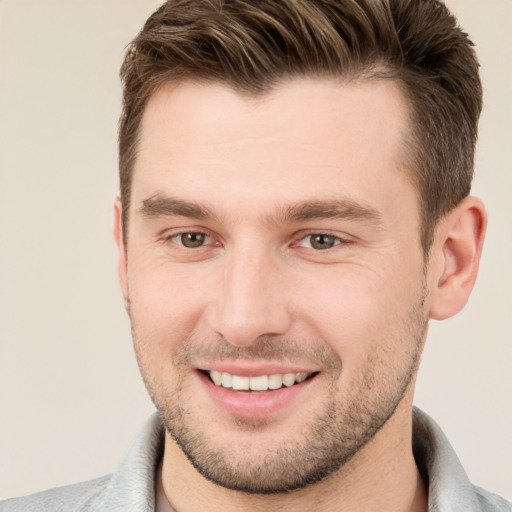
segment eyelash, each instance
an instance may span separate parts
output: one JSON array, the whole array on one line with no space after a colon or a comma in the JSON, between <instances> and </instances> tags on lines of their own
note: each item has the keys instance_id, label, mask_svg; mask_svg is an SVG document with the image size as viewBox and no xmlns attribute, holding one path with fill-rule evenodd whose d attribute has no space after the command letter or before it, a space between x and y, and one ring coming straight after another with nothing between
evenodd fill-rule
<instances>
[{"instance_id":1,"label":"eyelash","mask_svg":"<svg viewBox=\"0 0 512 512\"><path fill-rule=\"evenodd\" d=\"M185 249L192 249L204 247L205 245L204 243L195 247L188 247L182 243L182 237L185 235L205 236L203 238L213 240L211 236L204 232L200 231L184 231L180 232L171 234L165 238L165 242L172 242L177 244ZM181 242L177 240L181 238Z\"/></svg>"},{"instance_id":2,"label":"eyelash","mask_svg":"<svg viewBox=\"0 0 512 512\"><path fill-rule=\"evenodd\" d=\"M309 247L305 247L311 249L319 252L328 250L338 246L343 245L350 243L349 240L344 239L339 236L324 232L310 232L305 235L298 241L297 245L304 247L303 242L309 239ZM330 247L320 248L316 248L312 246L312 241L313 237L332 239L333 245Z\"/></svg>"},{"instance_id":3,"label":"eyelash","mask_svg":"<svg viewBox=\"0 0 512 512\"><path fill-rule=\"evenodd\" d=\"M329 233L323 232L310 232L301 237L299 240L292 245L315 250L315 252L320 252L328 250L338 246L350 243L350 241ZM213 240L213 237L202 231L183 231L171 234L165 238L166 242L172 242L185 249L189 249L190 250L202 248L206 246L209 240ZM196 246L190 247L186 246L183 242L183 235L193 235L203 237L207 241ZM312 241L313 236L314 237L329 239L333 242L333 245L329 247L319 248L314 248ZM309 247L306 247L302 244L309 239Z\"/></svg>"}]
</instances>

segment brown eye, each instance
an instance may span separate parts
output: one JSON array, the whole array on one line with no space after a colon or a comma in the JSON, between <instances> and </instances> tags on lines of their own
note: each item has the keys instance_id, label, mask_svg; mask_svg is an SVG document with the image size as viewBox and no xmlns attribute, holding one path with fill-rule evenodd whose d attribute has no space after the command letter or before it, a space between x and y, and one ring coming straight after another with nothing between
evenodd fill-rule
<instances>
[{"instance_id":1,"label":"brown eye","mask_svg":"<svg viewBox=\"0 0 512 512\"><path fill-rule=\"evenodd\" d=\"M207 236L206 234L199 232L186 232L188 233L183 233L179 235L180 242L184 247L191 248L195 248L203 246L206 242Z\"/></svg>"},{"instance_id":2,"label":"brown eye","mask_svg":"<svg viewBox=\"0 0 512 512\"><path fill-rule=\"evenodd\" d=\"M325 234L313 234L308 236L310 245L313 249L320 250L324 250L329 249L333 247L339 243L339 238L331 235Z\"/></svg>"}]
</instances>

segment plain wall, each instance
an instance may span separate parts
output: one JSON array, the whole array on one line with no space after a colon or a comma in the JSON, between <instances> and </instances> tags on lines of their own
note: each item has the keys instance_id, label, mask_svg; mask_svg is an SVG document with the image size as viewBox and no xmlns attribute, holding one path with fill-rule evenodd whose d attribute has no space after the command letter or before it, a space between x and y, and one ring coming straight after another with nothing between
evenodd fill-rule
<instances>
[{"instance_id":1,"label":"plain wall","mask_svg":"<svg viewBox=\"0 0 512 512\"><path fill-rule=\"evenodd\" d=\"M111 235L112 201L117 192L117 159L116 134L121 92L117 75L124 48L159 2L152 0L0 0L0 497L6 498L94 477L114 470L137 431L153 410L142 383L132 352L130 331L117 283L115 251ZM472 36L481 60L486 104L481 123L474 192L487 203L490 221L480 274L472 297L464 312L449 320L432 324L417 388L416 403L435 418L448 435L473 481L511 499L512 425L512 257L512 99L512 2L508 0L449 0L462 25Z\"/></svg>"}]
</instances>

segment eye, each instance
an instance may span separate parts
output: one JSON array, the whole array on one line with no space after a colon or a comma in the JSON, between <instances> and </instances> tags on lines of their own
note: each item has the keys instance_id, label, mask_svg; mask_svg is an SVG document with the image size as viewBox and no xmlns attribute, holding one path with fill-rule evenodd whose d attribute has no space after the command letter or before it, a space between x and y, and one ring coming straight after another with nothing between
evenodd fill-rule
<instances>
[{"instance_id":1,"label":"eye","mask_svg":"<svg viewBox=\"0 0 512 512\"><path fill-rule=\"evenodd\" d=\"M301 240L299 244L303 247L311 248L317 250L326 250L331 248L342 243L342 240L338 237L333 235L322 233L314 233L306 236Z\"/></svg>"},{"instance_id":2,"label":"eye","mask_svg":"<svg viewBox=\"0 0 512 512\"><path fill-rule=\"evenodd\" d=\"M184 233L179 233L172 236L169 238L176 243L184 247L193 249L194 248L198 248L203 246L206 244L211 242L211 237L201 232L182 232Z\"/></svg>"}]
</instances>

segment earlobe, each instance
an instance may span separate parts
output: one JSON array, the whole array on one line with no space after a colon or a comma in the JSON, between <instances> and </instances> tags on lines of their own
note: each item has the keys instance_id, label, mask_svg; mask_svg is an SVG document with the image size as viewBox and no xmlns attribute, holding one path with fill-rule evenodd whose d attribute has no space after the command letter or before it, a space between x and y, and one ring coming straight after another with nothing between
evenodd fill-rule
<instances>
[{"instance_id":1,"label":"earlobe","mask_svg":"<svg viewBox=\"0 0 512 512\"><path fill-rule=\"evenodd\" d=\"M113 233L118 252L118 274L126 308L128 302L128 290L127 267L127 257L124 233L122 210L122 204L119 196L114 203L114 218Z\"/></svg>"},{"instance_id":2,"label":"earlobe","mask_svg":"<svg viewBox=\"0 0 512 512\"><path fill-rule=\"evenodd\" d=\"M487 215L482 202L477 198L471 196L466 198L439 223L431 255L435 261L434 272L432 276L430 317L439 320L451 317L460 311L466 304L476 279L487 223Z\"/></svg>"}]
</instances>

